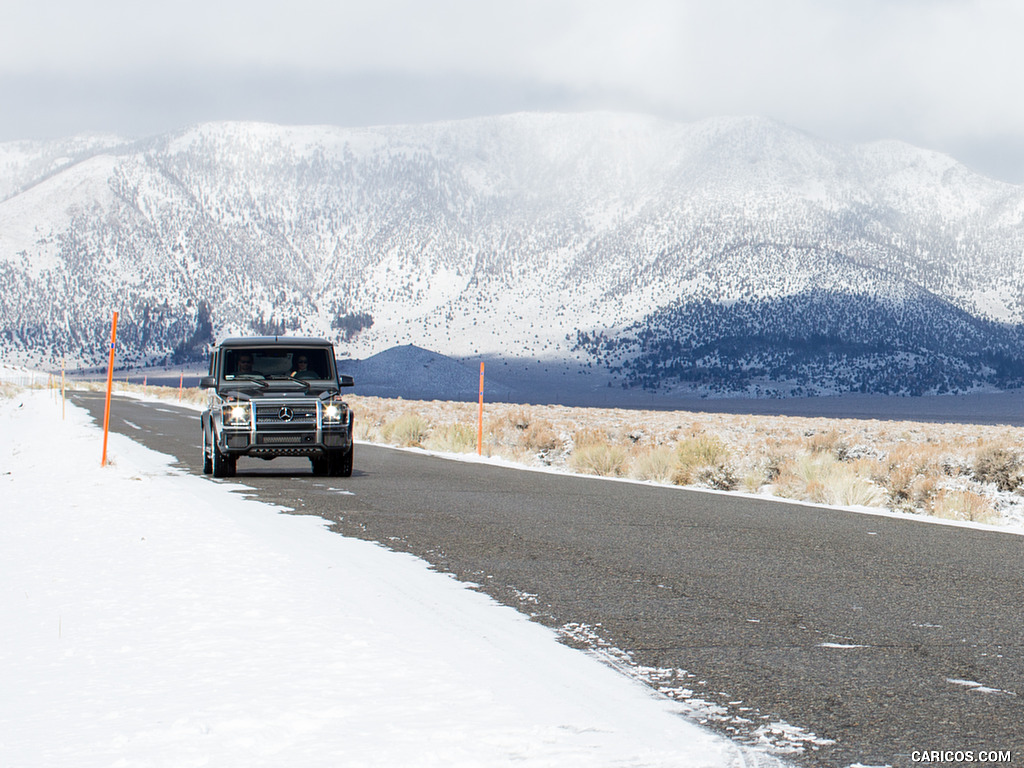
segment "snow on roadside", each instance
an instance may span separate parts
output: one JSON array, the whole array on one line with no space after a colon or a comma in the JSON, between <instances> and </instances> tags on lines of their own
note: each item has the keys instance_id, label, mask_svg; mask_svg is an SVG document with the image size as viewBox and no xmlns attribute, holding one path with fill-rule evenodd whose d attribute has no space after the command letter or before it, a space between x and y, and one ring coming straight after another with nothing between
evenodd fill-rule
<instances>
[{"instance_id":1,"label":"snow on roadside","mask_svg":"<svg viewBox=\"0 0 1024 768\"><path fill-rule=\"evenodd\" d=\"M99 467L100 435L83 411L68 405L66 419L46 391L26 391L0 401L0 492L3 496L0 551L0 764L6 766L224 765L359 766L715 766L779 764L770 755L737 746L679 717L680 707L586 655L558 643L553 632L408 556L328 532L320 518L287 515L231 491L235 484L215 483L175 470L167 458L114 433L110 437L111 467Z\"/></svg>"},{"instance_id":2,"label":"snow on roadside","mask_svg":"<svg viewBox=\"0 0 1024 768\"><path fill-rule=\"evenodd\" d=\"M6 384L18 387L28 387L45 386L53 379L52 375L39 371L11 365L4 363L0 363L0 384Z\"/></svg>"}]
</instances>

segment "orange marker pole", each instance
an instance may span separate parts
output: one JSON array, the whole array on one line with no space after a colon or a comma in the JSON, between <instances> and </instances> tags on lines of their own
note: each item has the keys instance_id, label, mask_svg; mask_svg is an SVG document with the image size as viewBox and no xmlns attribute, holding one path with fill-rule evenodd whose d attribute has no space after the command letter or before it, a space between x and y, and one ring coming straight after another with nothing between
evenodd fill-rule
<instances>
[{"instance_id":1,"label":"orange marker pole","mask_svg":"<svg viewBox=\"0 0 1024 768\"><path fill-rule=\"evenodd\" d=\"M482 445L483 423L482 421L483 413L484 379L484 363L481 361L480 368L479 399L478 426L478 455L482 455Z\"/></svg>"},{"instance_id":2,"label":"orange marker pole","mask_svg":"<svg viewBox=\"0 0 1024 768\"><path fill-rule=\"evenodd\" d=\"M109 425L110 406L113 378L113 370L115 354L116 336L118 312L114 311L113 316L109 356L104 423L103 450L102 455L101 466L105 466L107 462L107 448Z\"/></svg>"},{"instance_id":3,"label":"orange marker pole","mask_svg":"<svg viewBox=\"0 0 1024 768\"><path fill-rule=\"evenodd\" d=\"M179 395L178 399L179 403L182 399L183 391L183 371L180 375L179 386Z\"/></svg>"}]
</instances>

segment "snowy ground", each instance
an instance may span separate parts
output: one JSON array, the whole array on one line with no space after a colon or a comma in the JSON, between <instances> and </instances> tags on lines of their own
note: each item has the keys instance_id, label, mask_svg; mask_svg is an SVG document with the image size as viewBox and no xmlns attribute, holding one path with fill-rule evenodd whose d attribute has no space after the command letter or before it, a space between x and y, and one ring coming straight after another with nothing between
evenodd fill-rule
<instances>
[{"instance_id":1,"label":"snowy ground","mask_svg":"<svg viewBox=\"0 0 1024 768\"><path fill-rule=\"evenodd\" d=\"M239 484L215 483L173 469L169 459L117 435L110 436L110 466L100 468L101 435L83 412L68 405L65 418L51 392L36 390L0 398L0 526L0 763L4 768L118 766L506 766L725 766L777 764L769 754L730 743L680 716L680 707L588 655L559 644L554 633L411 557L330 533L321 519L290 515L232 492Z\"/></svg>"}]
</instances>

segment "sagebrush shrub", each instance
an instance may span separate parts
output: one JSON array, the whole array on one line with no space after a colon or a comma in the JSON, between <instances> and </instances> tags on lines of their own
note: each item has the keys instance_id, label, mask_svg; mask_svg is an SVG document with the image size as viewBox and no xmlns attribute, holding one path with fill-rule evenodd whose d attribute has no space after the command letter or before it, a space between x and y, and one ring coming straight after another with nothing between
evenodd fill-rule
<instances>
[{"instance_id":1,"label":"sagebrush shrub","mask_svg":"<svg viewBox=\"0 0 1024 768\"><path fill-rule=\"evenodd\" d=\"M980 482L995 484L1000 491L1012 491L1020 487L1022 481L1021 464L1020 458L1016 453L1001 446L993 445L984 447L976 453L972 470L973 477Z\"/></svg>"},{"instance_id":2,"label":"sagebrush shrub","mask_svg":"<svg viewBox=\"0 0 1024 768\"><path fill-rule=\"evenodd\" d=\"M693 477L693 484L704 487L725 491L735 490L738 484L734 470L726 463L720 463L711 466L707 466L696 470Z\"/></svg>"},{"instance_id":3,"label":"sagebrush shrub","mask_svg":"<svg viewBox=\"0 0 1024 768\"><path fill-rule=\"evenodd\" d=\"M561 446L561 440L549 422L540 421L532 423L525 429L524 438L527 449L534 453L548 454Z\"/></svg>"},{"instance_id":4,"label":"sagebrush shrub","mask_svg":"<svg viewBox=\"0 0 1024 768\"><path fill-rule=\"evenodd\" d=\"M810 440L810 448L813 453L828 453L841 462L846 459L849 452L849 448L847 444L842 438L838 431L833 429L824 433L818 433L812 436Z\"/></svg>"}]
</instances>

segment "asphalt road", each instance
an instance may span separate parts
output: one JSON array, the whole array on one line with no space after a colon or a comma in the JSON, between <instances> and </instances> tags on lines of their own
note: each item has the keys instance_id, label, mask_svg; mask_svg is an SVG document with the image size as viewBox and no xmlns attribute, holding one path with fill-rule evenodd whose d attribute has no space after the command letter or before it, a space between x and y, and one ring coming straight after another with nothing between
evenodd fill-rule
<instances>
[{"instance_id":1,"label":"asphalt road","mask_svg":"<svg viewBox=\"0 0 1024 768\"><path fill-rule=\"evenodd\" d=\"M257 498L332 520L337 531L415 554L564 633L568 642L620 649L630 655L630 671L700 710L702 700L711 726L749 743L768 733L776 745L786 744L784 722L796 742L807 732L832 743L806 745L792 760L810 766L905 766L925 764L983 763L989 751L1011 752L1013 760L988 763L1024 765L1024 540L1022 536L713 494L464 463L359 444L352 478L314 478L306 460L240 460L238 480ZM115 399L110 426L200 472L198 415L170 406ZM80 392L71 397L102 421L102 398Z\"/></svg>"}]
</instances>

